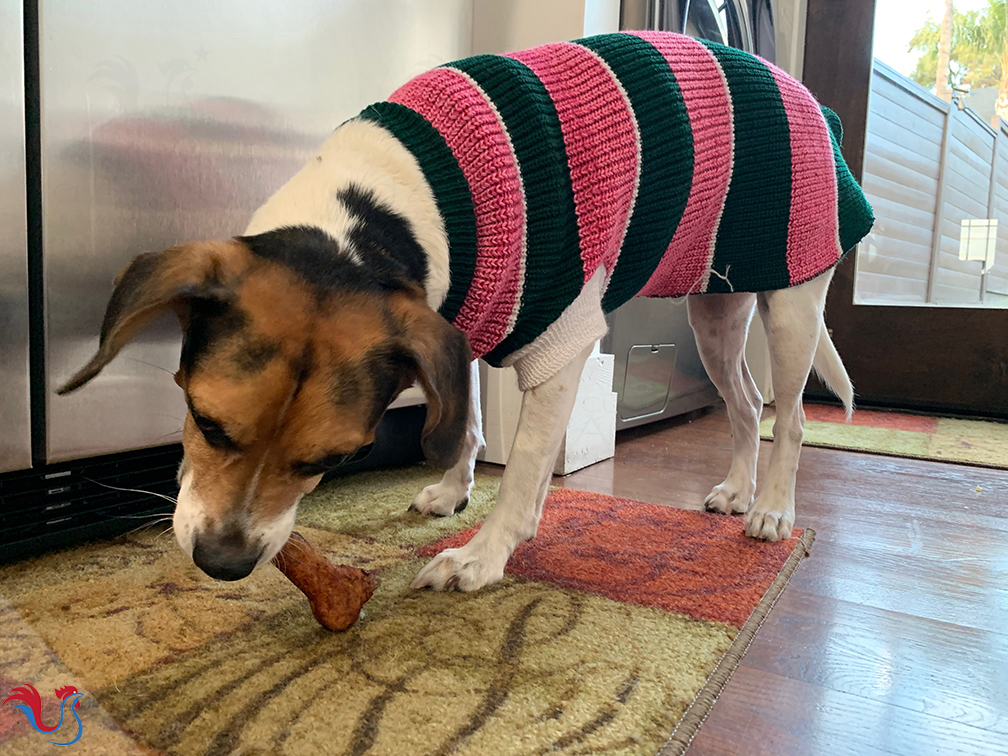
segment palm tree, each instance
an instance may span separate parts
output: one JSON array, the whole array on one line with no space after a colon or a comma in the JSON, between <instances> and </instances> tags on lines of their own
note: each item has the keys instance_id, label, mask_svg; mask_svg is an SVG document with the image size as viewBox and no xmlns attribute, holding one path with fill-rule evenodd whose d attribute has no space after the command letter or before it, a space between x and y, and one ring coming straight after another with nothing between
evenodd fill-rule
<instances>
[{"instance_id":1,"label":"palm tree","mask_svg":"<svg viewBox=\"0 0 1008 756\"><path fill-rule=\"evenodd\" d=\"M997 114L1008 121L1008 18L1006 11L1006 0L988 0L987 6L975 11L955 12L952 0L945 0L945 13L940 24L929 18L909 42L909 50L918 50L921 54L911 78L948 101L951 87L960 86L975 88L998 86ZM947 57L942 54L947 43Z\"/></svg>"},{"instance_id":2,"label":"palm tree","mask_svg":"<svg viewBox=\"0 0 1008 756\"><path fill-rule=\"evenodd\" d=\"M951 91L949 87L949 69L951 50L953 17L954 13L953 0L945 0L945 10L942 21L937 54L935 86L936 95L947 102L951 102Z\"/></svg>"},{"instance_id":3,"label":"palm tree","mask_svg":"<svg viewBox=\"0 0 1008 756\"><path fill-rule=\"evenodd\" d=\"M1004 1L1000 6L1000 17L997 27L1000 31L1000 48L1002 52L1001 59L1001 75L999 83L998 97L996 103L996 115L1008 121L1008 15Z\"/></svg>"}]
</instances>

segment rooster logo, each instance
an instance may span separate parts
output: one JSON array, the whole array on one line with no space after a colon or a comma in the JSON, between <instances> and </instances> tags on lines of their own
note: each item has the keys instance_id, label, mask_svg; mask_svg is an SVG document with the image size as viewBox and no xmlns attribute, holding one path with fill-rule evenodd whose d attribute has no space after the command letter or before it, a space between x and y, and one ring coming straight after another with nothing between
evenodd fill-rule
<instances>
[{"instance_id":1,"label":"rooster logo","mask_svg":"<svg viewBox=\"0 0 1008 756\"><path fill-rule=\"evenodd\" d=\"M53 733L59 729L63 723L66 706L70 702L70 711L77 723L77 734L73 739L65 742L47 741L53 744L61 746L74 744L82 736L82 722L77 712L82 694L75 687L70 685L59 688L54 691L57 698L61 701L59 722L54 726L48 726L42 722L41 714L42 704L39 692L30 683L13 689L1 705L14 701L19 702L12 707L23 711L30 725L37 731L44 734Z\"/></svg>"}]
</instances>

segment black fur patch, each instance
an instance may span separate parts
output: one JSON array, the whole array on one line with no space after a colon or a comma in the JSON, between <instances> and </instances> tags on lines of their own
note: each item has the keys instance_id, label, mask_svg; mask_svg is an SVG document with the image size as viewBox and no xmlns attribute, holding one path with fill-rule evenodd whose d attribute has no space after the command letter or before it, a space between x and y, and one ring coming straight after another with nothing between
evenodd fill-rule
<instances>
[{"instance_id":1,"label":"black fur patch","mask_svg":"<svg viewBox=\"0 0 1008 756\"><path fill-rule=\"evenodd\" d=\"M295 382L294 397L298 396L316 364L316 359L313 347L311 344L305 346L301 354L289 362L289 367Z\"/></svg>"},{"instance_id":2,"label":"black fur patch","mask_svg":"<svg viewBox=\"0 0 1008 756\"><path fill-rule=\"evenodd\" d=\"M211 299L196 299L189 304L189 326L184 336L181 354L181 365L189 371L193 370L212 349L219 348L226 342L234 342L234 348L228 348L230 362L239 376L258 375L280 352L280 344L253 334L249 330L251 320L246 312L230 302Z\"/></svg>"},{"instance_id":3,"label":"black fur patch","mask_svg":"<svg viewBox=\"0 0 1008 756\"><path fill-rule=\"evenodd\" d=\"M370 379L372 388L372 404L368 424L369 429L377 424L397 393L406 385L411 384L415 376L416 368L414 361L405 351L393 345L387 345L373 348L364 355L362 364Z\"/></svg>"},{"instance_id":4,"label":"black fur patch","mask_svg":"<svg viewBox=\"0 0 1008 756\"><path fill-rule=\"evenodd\" d=\"M234 304L211 299L196 299L190 303L189 326L184 335L181 353L181 365L188 371L192 371L212 346L245 330L249 322L248 315Z\"/></svg>"},{"instance_id":5,"label":"black fur patch","mask_svg":"<svg viewBox=\"0 0 1008 756\"><path fill-rule=\"evenodd\" d=\"M333 366L328 395L333 405L350 406L359 403L366 394L371 400L368 412L367 427L374 427L405 382L412 382L416 365L407 353L394 345L390 344L371 348L359 363Z\"/></svg>"},{"instance_id":6,"label":"black fur patch","mask_svg":"<svg viewBox=\"0 0 1008 756\"><path fill-rule=\"evenodd\" d=\"M329 400L334 404L340 406L347 406L355 404L362 398L363 392L361 375L359 370L354 366L346 365L337 365L333 367L328 393Z\"/></svg>"},{"instance_id":7,"label":"black fur patch","mask_svg":"<svg viewBox=\"0 0 1008 756\"><path fill-rule=\"evenodd\" d=\"M280 345L270 340L253 336L245 336L238 342L238 346L232 358L233 363L240 374L247 375L254 375L263 371L266 367L280 352Z\"/></svg>"},{"instance_id":8,"label":"black fur patch","mask_svg":"<svg viewBox=\"0 0 1008 756\"><path fill-rule=\"evenodd\" d=\"M339 200L358 223L349 235L351 243L366 263L402 269L402 275L422 286L428 273L427 256L416 239L409 221L376 200L374 194L354 184L351 184L336 195Z\"/></svg>"},{"instance_id":9,"label":"black fur patch","mask_svg":"<svg viewBox=\"0 0 1008 756\"><path fill-rule=\"evenodd\" d=\"M339 243L323 230L312 226L291 226L277 229L254 236L237 237L258 257L280 264L297 275L314 288L320 300L335 290L363 292L388 292L407 288L411 281L404 267L383 256L364 257L363 263L358 264L340 247Z\"/></svg>"}]
</instances>

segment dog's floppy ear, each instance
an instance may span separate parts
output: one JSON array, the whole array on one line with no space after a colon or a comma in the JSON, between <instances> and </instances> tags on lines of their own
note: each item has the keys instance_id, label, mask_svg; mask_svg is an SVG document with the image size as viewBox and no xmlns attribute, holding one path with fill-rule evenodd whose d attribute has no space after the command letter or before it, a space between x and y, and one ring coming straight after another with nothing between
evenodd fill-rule
<instances>
[{"instance_id":1,"label":"dog's floppy ear","mask_svg":"<svg viewBox=\"0 0 1008 756\"><path fill-rule=\"evenodd\" d=\"M94 357L64 385L57 392L62 395L72 392L94 378L118 353L121 349L159 314L170 307L183 318L186 304L196 298L226 299L232 295L224 280L225 262L237 252L237 244L232 242L201 242L139 255L116 276L114 289L106 310L100 334L99 348Z\"/></svg>"},{"instance_id":2,"label":"dog's floppy ear","mask_svg":"<svg viewBox=\"0 0 1008 756\"><path fill-rule=\"evenodd\" d=\"M431 309L422 298L411 298L400 319L408 335L408 349L414 362L427 399L427 414L421 444L427 460L440 467L451 467L459 458L468 425L468 415L470 399L470 366L473 358L468 340L464 334Z\"/></svg>"}]
</instances>

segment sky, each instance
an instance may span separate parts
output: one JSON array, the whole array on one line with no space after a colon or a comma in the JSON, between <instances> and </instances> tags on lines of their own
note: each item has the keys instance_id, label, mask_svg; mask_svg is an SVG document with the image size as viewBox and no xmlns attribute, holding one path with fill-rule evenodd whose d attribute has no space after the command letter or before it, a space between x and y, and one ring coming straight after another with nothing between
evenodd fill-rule
<instances>
[{"instance_id":1,"label":"sky","mask_svg":"<svg viewBox=\"0 0 1008 756\"><path fill-rule=\"evenodd\" d=\"M931 17L937 21L942 18L945 5L943 0L877 0L876 9L874 44L874 56L891 66L904 75L908 75L915 69L919 53L907 51L909 41L917 30L922 26L930 13ZM987 5L987 0L955 0L955 10L973 10Z\"/></svg>"}]
</instances>

